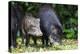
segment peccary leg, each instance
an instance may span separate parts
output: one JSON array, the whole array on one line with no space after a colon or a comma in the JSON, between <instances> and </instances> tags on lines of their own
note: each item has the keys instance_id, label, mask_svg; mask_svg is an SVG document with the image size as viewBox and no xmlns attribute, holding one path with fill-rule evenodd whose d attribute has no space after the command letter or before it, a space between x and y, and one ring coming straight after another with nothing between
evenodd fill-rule
<instances>
[{"instance_id":1,"label":"peccary leg","mask_svg":"<svg viewBox=\"0 0 80 54\"><path fill-rule=\"evenodd\" d=\"M28 34L25 35L26 39L26 44L25 42L26 46L28 46L30 37L29 36Z\"/></svg>"},{"instance_id":2,"label":"peccary leg","mask_svg":"<svg viewBox=\"0 0 80 54\"><path fill-rule=\"evenodd\" d=\"M42 37L42 44L44 47L44 34Z\"/></svg>"},{"instance_id":3,"label":"peccary leg","mask_svg":"<svg viewBox=\"0 0 80 54\"><path fill-rule=\"evenodd\" d=\"M46 46L48 46L48 37L44 37L46 38Z\"/></svg>"},{"instance_id":4,"label":"peccary leg","mask_svg":"<svg viewBox=\"0 0 80 54\"><path fill-rule=\"evenodd\" d=\"M32 37L33 41L34 39L34 44L37 45L36 38L37 37Z\"/></svg>"},{"instance_id":5,"label":"peccary leg","mask_svg":"<svg viewBox=\"0 0 80 54\"><path fill-rule=\"evenodd\" d=\"M16 41L17 35L16 37L17 31L15 29L15 32L13 34L13 41L14 39L13 43L13 47L16 48L17 46L15 45L17 45Z\"/></svg>"}]
</instances>

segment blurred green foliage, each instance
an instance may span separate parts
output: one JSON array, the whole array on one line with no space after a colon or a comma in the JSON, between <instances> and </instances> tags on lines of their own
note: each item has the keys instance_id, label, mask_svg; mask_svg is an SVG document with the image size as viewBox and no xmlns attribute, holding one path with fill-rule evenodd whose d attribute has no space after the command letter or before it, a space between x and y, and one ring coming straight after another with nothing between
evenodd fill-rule
<instances>
[{"instance_id":1,"label":"blurred green foliage","mask_svg":"<svg viewBox=\"0 0 80 54\"><path fill-rule=\"evenodd\" d=\"M70 39L77 39L78 35L78 6L76 5L55 5L55 10L57 11L58 15L59 16L63 26L64 33L64 37Z\"/></svg>"},{"instance_id":2,"label":"blurred green foliage","mask_svg":"<svg viewBox=\"0 0 80 54\"><path fill-rule=\"evenodd\" d=\"M73 39L77 39L78 35L78 6L76 5L72 5L58 4L52 4L52 6L60 20L62 24L64 33L64 38ZM32 15L36 17L38 16L38 11L40 7L41 4L39 3L23 2L14 2L20 4L23 8L25 13L26 10L26 12L34 14Z\"/></svg>"}]
</instances>

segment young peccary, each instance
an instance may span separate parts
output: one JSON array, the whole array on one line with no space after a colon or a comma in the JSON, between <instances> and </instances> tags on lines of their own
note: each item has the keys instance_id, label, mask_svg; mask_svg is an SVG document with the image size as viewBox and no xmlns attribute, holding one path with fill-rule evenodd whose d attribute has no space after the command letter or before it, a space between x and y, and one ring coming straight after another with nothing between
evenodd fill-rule
<instances>
[{"instance_id":1,"label":"young peccary","mask_svg":"<svg viewBox=\"0 0 80 54\"><path fill-rule=\"evenodd\" d=\"M25 42L26 46L28 45L29 42L29 40L31 36L33 38L35 44L37 44L36 41L37 38L41 38L42 37L42 33L40 29L40 23L39 22L40 22L40 19L37 19L30 14L26 14L26 16L24 17L24 19L22 20L22 31L24 36L23 36L23 41L24 39L26 40L26 43ZM24 42L24 41L23 42Z\"/></svg>"}]
</instances>

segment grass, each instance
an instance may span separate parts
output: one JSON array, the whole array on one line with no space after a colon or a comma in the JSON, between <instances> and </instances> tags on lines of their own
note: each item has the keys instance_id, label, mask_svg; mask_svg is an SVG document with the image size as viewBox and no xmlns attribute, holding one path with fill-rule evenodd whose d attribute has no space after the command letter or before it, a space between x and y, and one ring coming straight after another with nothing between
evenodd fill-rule
<instances>
[{"instance_id":1,"label":"grass","mask_svg":"<svg viewBox=\"0 0 80 54\"><path fill-rule=\"evenodd\" d=\"M33 40L31 38L29 46L27 47L23 44L21 44L21 40L22 42L21 38L18 38L17 40L18 46L17 44L17 48L12 48L12 53L18 53L31 52L40 52L47 51L60 50L68 50L77 49L78 47L78 45L77 40L71 39L63 39L62 41L62 45L55 45L54 47L54 45L51 47L45 47L43 48L41 44L41 40L37 40L37 45L35 47Z\"/></svg>"}]
</instances>

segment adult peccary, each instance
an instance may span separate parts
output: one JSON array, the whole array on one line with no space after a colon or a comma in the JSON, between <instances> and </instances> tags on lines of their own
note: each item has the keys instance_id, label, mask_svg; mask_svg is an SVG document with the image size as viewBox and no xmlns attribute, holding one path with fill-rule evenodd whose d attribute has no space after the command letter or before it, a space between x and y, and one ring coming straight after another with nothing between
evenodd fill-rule
<instances>
[{"instance_id":1,"label":"adult peccary","mask_svg":"<svg viewBox=\"0 0 80 54\"><path fill-rule=\"evenodd\" d=\"M42 4L42 6L41 6L39 11L40 23L40 28L43 34L42 38L43 42L42 40L43 44L44 45L48 46L48 43L50 39L50 44L53 44L51 43L56 44L60 44L61 42L62 28L62 26L59 20L57 15L56 15L54 10L52 9L51 4Z\"/></svg>"},{"instance_id":2,"label":"adult peccary","mask_svg":"<svg viewBox=\"0 0 80 54\"><path fill-rule=\"evenodd\" d=\"M25 42L26 46L27 46L29 42L30 37L32 37L36 46L37 43L36 42L37 37L38 38L42 38L42 33L40 29L40 19L36 19L36 18L31 15L33 14L28 14L30 13L26 14L23 20L22 21L22 31L24 36L23 39L24 40L25 38L26 42L25 40L26 44ZM25 41L23 41L23 42L24 42Z\"/></svg>"},{"instance_id":3,"label":"adult peccary","mask_svg":"<svg viewBox=\"0 0 80 54\"><path fill-rule=\"evenodd\" d=\"M17 46L16 40L17 36L17 32L19 29L21 35L21 21L24 16L24 13L22 8L21 5L20 5L17 3L13 2L9 2L9 35L10 33L9 38L9 52L13 51L11 49L11 47L16 48Z\"/></svg>"}]
</instances>

